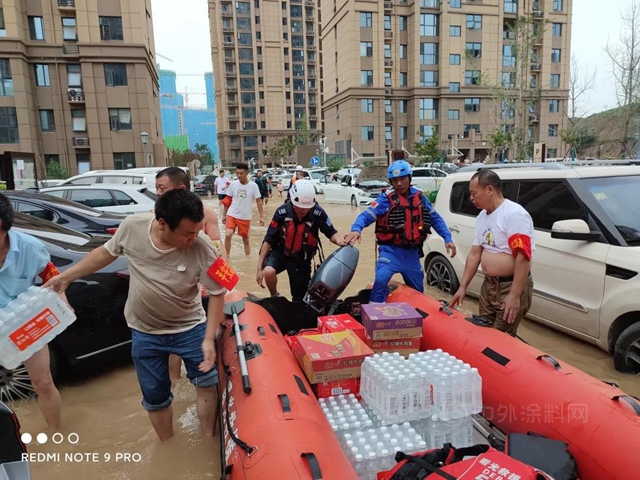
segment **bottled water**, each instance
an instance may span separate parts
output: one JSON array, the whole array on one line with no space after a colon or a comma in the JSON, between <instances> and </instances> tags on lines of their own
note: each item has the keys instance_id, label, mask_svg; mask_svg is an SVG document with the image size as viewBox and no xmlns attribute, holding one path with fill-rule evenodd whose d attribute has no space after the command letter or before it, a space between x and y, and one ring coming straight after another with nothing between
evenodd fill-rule
<instances>
[{"instance_id":1,"label":"bottled water","mask_svg":"<svg viewBox=\"0 0 640 480\"><path fill-rule=\"evenodd\" d=\"M357 399L353 393L347 396L329 397L326 399L320 399L319 402L324 414L336 435L342 435L343 441L353 439L350 434L347 438L346 434L352 432L366 428L371 428L374 424L369 418L364 408Z\"/></svg>"},{"instance_id":2,"label":"bottled water","mask_svg":"<svg viewBox=\"0 0 640 480\"><path fill-rule=\"evenodd\" d=\"M65 330L76 318L75 314L62 298L50 289L32 286L7 305L0 313L0 364L9 369L14 369Z\"/></svg>"}]
</instances>

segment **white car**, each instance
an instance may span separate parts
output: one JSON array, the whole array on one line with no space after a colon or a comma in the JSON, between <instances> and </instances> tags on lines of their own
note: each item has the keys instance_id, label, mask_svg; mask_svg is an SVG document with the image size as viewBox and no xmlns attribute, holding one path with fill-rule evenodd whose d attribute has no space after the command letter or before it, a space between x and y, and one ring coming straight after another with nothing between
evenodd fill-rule
<instances>
[{"instance_id":1,"label":"white car","mask_svg":"<svg viewBox=\"0 0 640 480\"><path fill-rule=\"evenodd\" d=\"M155 179L157 173L167 167L147 167L143 168L134 168L123 170L101 170L91 171L71 177L59 185L72 185L76 186L83 185L106 184L142 185L148 188L152 193L156 194ZM180 167L189 176L192 192L194 189L194 185L188 167Z\"/></svg>"},{"instance_id":2,"label":"white car","mask_svg":"<svg viewBox=\"0 0 640 480\"><path fill-rule=\"evenodd\" d=\"M427 167L416 167L412 169L412 185L413 185L423 191L426 196L431 192L439 189L443 181L447 177L447 173L439 169Z\"/></svg>"},{"instance_id":3,"label":"white car","mask_svg":"<svg viewBox=\"0 0 640 480\"><path fill-rule=\"evenodd\" d=\"M370 167L362 170L360 174L356 177L349 175L340 176L336 174L329 174L322 181L324 193L324 202L331 203L351 204L352 206L369 205L376 199L383 189L391 187L386 178L386 167Z\"/></svg>"},{"instance_id":4,"label":"white car","mask_svg":"<svg viewBox=\"0 0 640 480\"><path fill-rule=\"evenodd\" d=\"M640 230L640 168L635 166L572 166L550 163L518 168L503 168L491 165L501 178L504 197L521 204L530 214L534 222L536 250L533 256L532 273L534 284L533 302L528 315L531 319L596 345L613 354L616 370L640 374ZM447 257L443 240L438 235L431 235L426 243L425 269L428 284L453 294L458 288L467 256L472 247L478 210L469 200L469 183L474 171L450 174L442 184L434 206L449 227L458 251L454 260ZM479 297L483 276L480 268L467 289L470 295Z\"/></svg>"},{"instance_id":5,"label":"white car","mask_svg":"<svg viewBox=\"0 0 640 480\"><path fill-rule=\"evenodd\" d=\"M85 186L61 185L55 187L40 189L42 193L67 199L107 213L126 214L149 212L154 209L157 196L144 185L100 184Z\"/></svg>"}]
</instances>

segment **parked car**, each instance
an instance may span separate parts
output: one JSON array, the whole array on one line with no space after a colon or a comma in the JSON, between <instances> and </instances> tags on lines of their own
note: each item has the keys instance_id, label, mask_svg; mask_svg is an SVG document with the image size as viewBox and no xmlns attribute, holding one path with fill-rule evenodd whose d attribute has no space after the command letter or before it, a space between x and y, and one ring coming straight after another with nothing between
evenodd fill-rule
<instances>
[{"instance_id":1,"label":"parked car","mask_svg":"<svg viewBox=\"0 0 640 480\"><path fill-rule=\"evenodd\" d=\"M155 178L158 172L167 167L143 167L141 168L134 168L123 170L99 170L87 172L70 178L61 183L60 185L70 185L77 186L81 185L110 184L135 185L143 185L150 191L155 194L156 193L155 184ZM186 167L180 167L185 171L191 182L191 189L193 192L193 182L191 179L190 170Z\"/></svg>"},{"instance_id":2,"label":"parked car","mask_svg":"<svg viewBox=\"0 0 640 480\"><path fill-rule=\"evenodd\" d=\"M502 168L492 165L501 177L505 197L522 205L530 214L534 222L536 247L532 264L534 287L533 303L528 315L531 319L591 343L613 354L616 370L640 374L640 235L640 171L637 166L572 166L557 164L533 165L529 168ZM469 200L469 183L474 171L451 174L443 182L434 206L448 225L459 253L453 260L447 258L443 240L437 235L431 235L426 243L425 269L428 284L453 294L458 288L465 262L474 240L475 219L479 211ZM480 268L466 291L471 295L479 296L483 276Z\"/></svg>"},{"instance_id":3,"label":"parked car","mask_svg":"<svg viewBox=\"0 0 640 480\"><path fill-rule=\"evenodd\" d=\"M358 176L346 175L342 176L331 174L324 177L322 181L324 193L324 201L328 203L334 203L351 204L352 206L369 205L375 200L383 189L391 187L386 179L386 167L369 167L362 170Z\"/></svg>"},{"instance_id":4,"label":"parked car","mask_svg":"<svg viewBox=\"0 0 640 480\"><path fill-rule=\"evenodd\" d=\"M194 188L194 192L199 195L213 194L214 190L214 184L217 176L211 175L198 175L193 178Z\"/></svg>"},{"instance_id":5,"label":"parked car","mask_svg":"<svg viewBox=\"0 0 640 480\"><path fill-rule=\"evenodd\" d=\"M454 163L446 162L441 163L439 162L432 162L430 163L424 163L421 167L435 168L443 171L448 174L454 173L458 171L459 167Z\"/></svg>"},{"instance_id":6,"label":"parked car","mask_svg":"<svg viewBox=\"0 0 640 480\"><path fill-rule=\"evenodd\" d=\"M100 184L87 186L62 185L41 190L42 193L73 201L106 213L129 214L150 211L154 208L157 196L144 185Z\"/></svg>"},{"instance_id":7,"label":"parked car","mask_svg":"<svg viewBox=\"0 0 640 480\"><path fill-rule=\"evenodd\" d=\"M427 195L431 192L438 190L443 180L447 177L447 173L436 168L418 167L412 168L412 185L422 190Z\"/></svg>"},{"instance_id":8,"label":"parked car","mask_svg":"<svg viewBox=\"0 0 640 480\"><path fill-rule=\"evenodd\" d=\"M50 343L51 369L55 381L61 379L65 374L107 364L117 359L129 359L131 335L124 317L124 309L129 287L129 274L126 258L120 257L108 266L71 284L66 291L67 297L78 319ZM77 263L95 248L107 242L108 236L90 236L38 218L20 213L15 213L14 229L34 236L44 243L56 267L62 272ZM31 396L33 392L25 367L21 365L13 371L0 366L0 401L10 401Z\"/></svg>"},{"instance_id":9,"label":"parked car","mask_svg":"<svg viewBox=\"0 0 640 480\"><path fill-rule=\"evenodd\" d=\"M46 194L21 191L4 191L5 195L9 198L15 211L34 216L86 234L113 235L125 216L106 213L66 199Z\"/></svg>"}]
</instances>

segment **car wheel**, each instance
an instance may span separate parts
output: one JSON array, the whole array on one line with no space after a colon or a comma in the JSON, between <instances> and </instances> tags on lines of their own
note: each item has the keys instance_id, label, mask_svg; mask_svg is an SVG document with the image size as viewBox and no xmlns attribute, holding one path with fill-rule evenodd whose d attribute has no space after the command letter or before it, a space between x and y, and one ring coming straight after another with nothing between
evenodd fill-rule
<instances>
[{"instance_id":1,"label":"car wheel","mask_svg":"<svg viewBox=\"0 0 640 480\"><path fill-rule=\"evenodd\" d=\"M351 206L356 207L358 206L357 200L355 196L352 196L351 199Z\"/></svg>"},{"instance_id":2,"label":"car wheel","mask_svg":"<svg viewBox=\"0 0 640 480\"><path fill-rule=\"evenodd\" d=\"M18 400L30 398L36 395L26 368L22 363L17 368L11 370L0 365L0 401L5 402L12 402ZM60 379L61 369L60 357L55 348L50 346L49 350L50 354L50 366L54 383Z\"/></svg>"},{"instance_id":3,"label":"car wheel","mask_svg":"<svg viewBox=\"0 0 640 480\"><path fill-rule=\"evenodd\" d=\"M425 266L427 285L437 288L448 294L454 294L458 290L460 285L457 276L453 267L446 258L440 255L435 255Z\"/></svg>"},{"instance_id":4,"label":"car wheel","mask_svg":"<svg viewBox=\"0 0 640 480\"><path fill-rule=\"evenodd\" d=\"M640 374L640 321L626 328L619 336L614 348L614 365L617 371L634 374Z\"/></svg>"}]
</instances>

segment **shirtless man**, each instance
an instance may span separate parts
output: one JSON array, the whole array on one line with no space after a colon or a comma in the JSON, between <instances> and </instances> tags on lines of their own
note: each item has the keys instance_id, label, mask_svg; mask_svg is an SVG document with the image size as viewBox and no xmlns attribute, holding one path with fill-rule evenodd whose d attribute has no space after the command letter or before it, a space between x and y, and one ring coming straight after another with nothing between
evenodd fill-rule
<instances>
[{"instance_id":1,"label":"shirtless man","mask_svg":"<svg viewBox=\"0 0 640 480\"><path fill-rule=\"evenodd\" d=\"M190 189L190 184L189 179L185 171L177 167L169 167L160 171L156 176L156 192L159 197L168 191L178 189ZM216 247L220 255L226 260L226 252L222 245L220 232L218 222L218 218L214 210L210 207L204 206L204 222L202 230L212 241ZM169 360L169 372L172 385L181 378L182 360L179 356L170 353Z\"/></svg>"},{"instance_id":2,"label":"shirtless man","mask_svg":"<svg viewBox=\"0 0 640 480\"><path fill-rule=\"evenodd\" d=\"M534 228L532 218L522 206L503 197L501 181L495 170L481 169L472 177L469 187L471 200L476 207L482 210L477 218L475 236L472 249L467 257L463 276L460 287L450 303L451 307L461 304L466 294L466 290L481 264L484 277L480 299L479 314L490 321L496 329L515 335L519 325L532 305L533 281L530 271L533 251L535 250Z\"/></svg>"}]
</instances>

